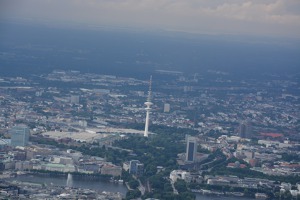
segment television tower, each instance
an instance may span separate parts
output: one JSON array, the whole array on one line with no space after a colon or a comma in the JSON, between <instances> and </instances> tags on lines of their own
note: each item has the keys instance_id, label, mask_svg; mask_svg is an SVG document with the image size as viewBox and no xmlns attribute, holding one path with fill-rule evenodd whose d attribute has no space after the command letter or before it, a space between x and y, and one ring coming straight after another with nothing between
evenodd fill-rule
<instances>
[{"instance_id":1,"label":"television tower","mask_svg":"<svg viewBox=\"0 0 300 200\"><path fill-rule=\"evenodd\" d=\"M154 104L151 102L152 88L152 76L150 76L149 87L148 95L147 100L144 104L146 105L145 111L146 109L146 115L145 126L144 137L148 137L148 132L149 122L149 118L150 110L151 110L150 106Z\"/></svg>"}]
</instances>

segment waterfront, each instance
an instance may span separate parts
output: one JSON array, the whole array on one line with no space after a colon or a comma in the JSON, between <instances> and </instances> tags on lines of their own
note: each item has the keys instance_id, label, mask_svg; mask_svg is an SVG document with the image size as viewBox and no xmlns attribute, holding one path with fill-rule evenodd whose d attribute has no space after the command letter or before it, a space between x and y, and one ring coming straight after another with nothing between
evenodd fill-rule
<instances>
[{"instance_id":1,"label":"waterfront","mask_svg":"<svg viewBox=\"0 0 300 200\"><path fill-rule=\"evenodd\" d=\"M233 197L217 196L210 196L198 194L196 194L196 200L239 200L237 199L242 200L252 200L251 198L237 197Z\"/></svg>"},{"instance_id":2,"label":"waterfront","mask_svg":"<svg viewBox=\"0 0 300 200\"><path fill-rule=\"evenodd\" d=\"M79 188L97 190L95 191L119 192L125 197L127 190L126 186L122 184L113 183L108 181L97 179L86 179L81 177L75 176L69 177L71 176L65 177L67 176L52 176L40 174L27 174L23 175L20 175L9 179L12 180L24 182L36 183L48 185L61 186L71 186L75 188ZM214 196L210 196L198 194L196 194L196 200L236 200L240 199L241 200L252 200L249 198L234 197Z\"/></svg>"},{"instance_id":3,"label":"waterfront","mask_svg":"<svg viewBox=\"0 0 300 200\"><path fill-rule=\"evenodd\" d=\"M110 192L114 192L114 193L118 192L122 194L122 196L126 196L127 188L122 184L114 183L107 181L99 179L87 179L80 177L76 176L72 176L72 180L70 181L70 177L62 176L53 176L37 174L27 174L25 175L21 175L8 179L11 180L25 182L36 183L48 185L59 186L73 186L71 187L78 188L89 189L98 191L103 192L103 191Z\"/></svg>"}]
</instances>

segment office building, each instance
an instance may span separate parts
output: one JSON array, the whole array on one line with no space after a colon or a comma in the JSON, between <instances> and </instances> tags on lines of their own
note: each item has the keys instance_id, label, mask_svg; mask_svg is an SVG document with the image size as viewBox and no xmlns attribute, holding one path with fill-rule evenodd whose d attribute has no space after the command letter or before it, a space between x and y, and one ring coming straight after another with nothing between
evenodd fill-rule
<instances>
[{"instance_id":1,"label":"office building","mask_svg":"<svg viewBox=\"0 0 300 200\"><path fill-rule=\"evenodd\" d=\"M28 127L24 125L20 125L12 128L9 132L11 136L11 145L14 146L26 146L28 143L30 131Z\"/></svg>"},{"instance_id":2,"label":"office building","mask_svg":"<svg viewBox=\"0 0 300 200\"><path fill-rule=\"evenodd\" d=\"M186 162L195 162L196 155L197 151L197 139L194 137L187 135L186 138L187 143L186 148Z\"/></svg>"},{"instance_id":3,"label":"office building","mask_svg":"<svg viewBox=\"0 0 300 200\"><path fill-rule=\"evenodd\" d=\"M166 103L164 105L164 112L170 112L170 104Z\"/></svg>"},{"instance_id":4,"label":"office building","mask_svg":"<svg viewBox=\"0 0 300 200\"><path fill-rule=\"evenodd\" d=\"M244 138L251 138L252 134L252 128L250 123L248 122L244 122L240 124L239 131L239 137Z\"/></svg>"}]
</instances>

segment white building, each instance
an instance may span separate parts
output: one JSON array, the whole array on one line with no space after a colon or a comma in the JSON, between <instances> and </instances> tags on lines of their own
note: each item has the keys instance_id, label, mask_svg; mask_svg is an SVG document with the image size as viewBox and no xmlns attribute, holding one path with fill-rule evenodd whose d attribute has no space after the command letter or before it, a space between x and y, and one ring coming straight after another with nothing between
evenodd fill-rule
<instances>
[{"instance_id":1,"label":"white building","mask_svg":"<svg viewBox=\"0 0 300 200\"><path fill-rule=\"evenodd\" d=\"M51 171L66 172L75 172L76 170L75 166L74 165L66 164L68 165L60 164L56 164L48 163L50 164L45 164L41 167L44 168L46 170Z\"/></svg>"},{"instance_id":2,"label":"white building","mask_svg":"<svg viewBox=\"0 0 300 200\"><path fill-rule=\"evenodd\" d=\"M170 104L166 103L164 105L164 112L170 112Z\"/></svg>"},{"instance_id":3,"label":"white building","mask_svg":"<svg viewBox=\"0 0 300 200\"><path fill-rule=\"evenodd\" d=\"M72 164L74 163L72 158L68 157L56 156L54 156L52 162L52 163L57 164L64 164L64 165L68 164Z\"/></svg>"},{"instance_id":4,"label":"white building","mask_svg":"<svg viewBox=\"0 0 300 200\"><path fill-rule=\"evenodd\" d=\"M171 178L172 182L176 182L178 180L176 179L181 179L187 182L190 182L192 178L190 173L186 171L182 170L173 170L170 174L170 180Z\"/></svg>"}]
</instances>

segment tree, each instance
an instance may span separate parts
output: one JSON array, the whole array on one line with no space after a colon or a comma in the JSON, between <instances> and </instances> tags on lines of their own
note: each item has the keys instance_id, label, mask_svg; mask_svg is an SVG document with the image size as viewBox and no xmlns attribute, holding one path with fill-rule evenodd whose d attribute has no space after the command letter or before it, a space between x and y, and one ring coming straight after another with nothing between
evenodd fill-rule
<instances>
[{"instance_id":1,"label":"tree","mask_svg":"<svg viewBox=\"0 0 300 200\"><path fill-rule=\"evenodd\" d=\"M167 192L165 193L169 192L173 192L173 190L172 185L168 182L169 183L165 183L164 186L164 192Z\"/></svg>"},{"instance_id":2,"label":"tree","mask_svg":"<svg viewBox=\"0 0 300 200\"><path fill-rule=\"evenodd\" d=\"M282 194L283 199L289 200L292 199L292 195L291 195L290 191L285 191L283 195Z\"/></svg>"},{"instance_id":3,"label":"tree","mask_svg":"<svg viewBox=\"0 0 300 200\"><path fill-rule=\"evenodd\" d=\"M141 192L137 189L133 190L131 190L126 193L126 200L129 200L137 198L141 196Z\"/></svg>"},{"instance_id":4,"label":"tree","mask_svg":"<svg viewBox=\"0 0 300 200\"><path fill-rule=\"evenodd\" d=\"M156 174L157 168L155 165L151 164L147 165L147 166L145 170L145 175L148 176L152 176Z\"/></svg>"},{"instance_id":5,"label":"tree","mask_svg":"<svg viewBox=\"0 0 300 200\"><path fill-rule=\"evenodd\" d=\"M184 180L180 180L180 179L176 181L174 185L176 189L179 193L187 192L188 191L186 183Z\"/></svg>"},{"instance_id":6,"label":"tree","mask_svg":"<svg viewBox=\"0 0 300 200\"><path fill-rule=\"evenodd\" d=\"M130 187L130 188L135 189L139 186L139 182L137 180L133 179L128 182L128 183Z\"/></svg>"},{"instance_id":7,"label":"tree","mask_svg":"<svg viewBox=\"0 0 300 200\"><path fill-rule=\"evenodd\" d=\"M156 175L149 178L150 185L151 183L152 188L157 189L161 189L159 190L163 189L165 180L163 178L161 175Z\"/></svg>"}]
</instances>

